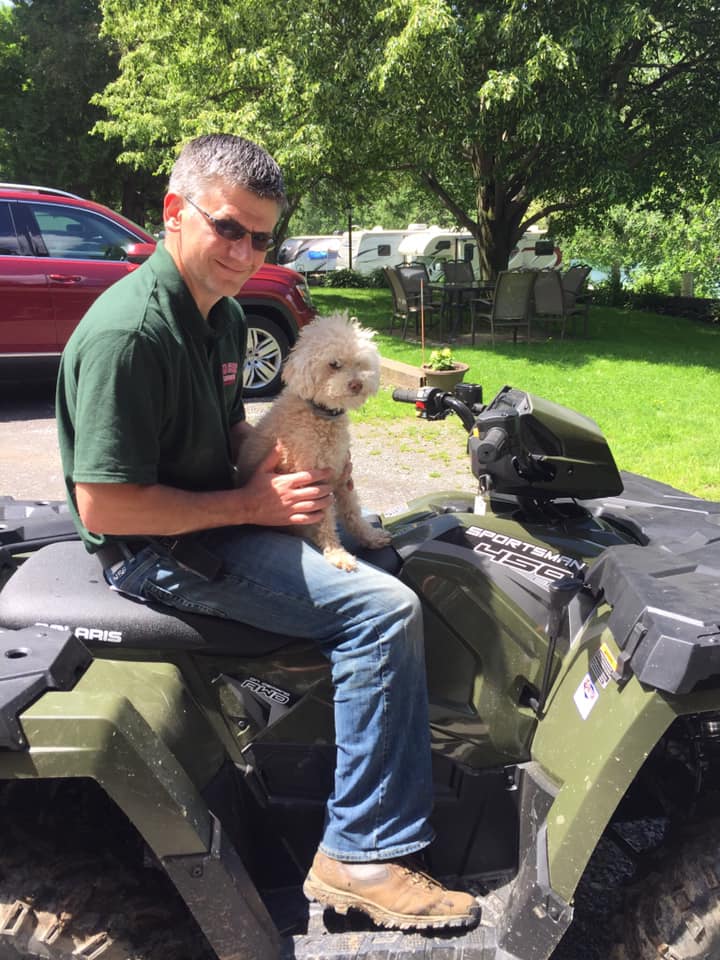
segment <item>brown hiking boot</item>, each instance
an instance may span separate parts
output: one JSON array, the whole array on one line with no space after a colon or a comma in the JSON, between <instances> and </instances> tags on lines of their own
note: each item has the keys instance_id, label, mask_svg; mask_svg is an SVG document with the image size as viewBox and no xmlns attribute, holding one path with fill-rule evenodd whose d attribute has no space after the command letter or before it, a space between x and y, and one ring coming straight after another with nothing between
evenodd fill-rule
<instances>
[{"instance_id":1,"label":"brown hiking boot","mask_svg":"<svg viewBox=\"0 0 720 960\"><path fill-rule=\"evenodd\" d=\"M376 923L384 927L397 929L462 927L475 924L479 918L480 906L472 896L463 892L446 890L442 885L424 873L410 868L405 860L376 861L365 863L348 863L335 860L318 851L302 889L306 897L343 914L351 908L364 912Z\"/></svg>"}]
</instances>

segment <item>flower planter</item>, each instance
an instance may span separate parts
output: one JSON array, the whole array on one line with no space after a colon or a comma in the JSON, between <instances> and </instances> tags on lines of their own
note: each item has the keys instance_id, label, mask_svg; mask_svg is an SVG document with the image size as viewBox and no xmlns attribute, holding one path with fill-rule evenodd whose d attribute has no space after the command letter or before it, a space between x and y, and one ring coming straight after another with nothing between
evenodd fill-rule
<instances>
[{"instance_id":1,"label":"flower planter","mask_svg":"<svg viewBox=\"0 0 720 960\"><path fill-rule=\"evenodd\" d=\"M457 361L452 369L444 370L434 370L424 365L422 368L422 375L425 386L436 387L445 390L452 390L455 385L463 381L465 375L469 369L469 365Z\"/></svg>"}]
</instances>

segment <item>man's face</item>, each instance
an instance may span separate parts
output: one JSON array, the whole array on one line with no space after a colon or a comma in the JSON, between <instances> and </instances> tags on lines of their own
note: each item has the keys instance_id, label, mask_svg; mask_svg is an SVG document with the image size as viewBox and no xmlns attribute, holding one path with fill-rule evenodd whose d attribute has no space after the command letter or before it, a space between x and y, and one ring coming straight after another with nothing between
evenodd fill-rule
<instances>
[{"instance_id":1,"label":"man's face","mask_svg":"<svg viewBox=\"0 0 720 960\"><path fill-rule=\"evenodd\" d=\"M272 232L280 212L279 204L271 199L262 199L245 189L217 182L191 198L196 207L181 195L169 193L165 199L166 247L173 257L201 312L205 317L213 305L222 297L236 295L249 277L256 272L265 260L265 251L253 248L250 233L239 240L232 241L221 238L201 210L218 220L231 220L250 232L268 234Z\"/></svg>"}]
</instances>

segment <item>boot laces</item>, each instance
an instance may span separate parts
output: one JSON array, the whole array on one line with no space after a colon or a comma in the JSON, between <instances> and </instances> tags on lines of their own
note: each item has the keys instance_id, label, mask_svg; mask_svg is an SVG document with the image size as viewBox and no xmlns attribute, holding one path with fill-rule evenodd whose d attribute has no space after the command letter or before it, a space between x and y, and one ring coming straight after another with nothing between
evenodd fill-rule
<instances>
[{"instance_id":1,"label":"boot laces","mask_svg":"<svg viewBox=\"0 0 720 960\"><path fill-rule=\"evenodd\" d=\"M404 863L397 863L398 866L402 873L415 885L421 886L429 892L440 891L445 891L443 885L415 865L408 865Z\"/></svg>"}]
</instances>

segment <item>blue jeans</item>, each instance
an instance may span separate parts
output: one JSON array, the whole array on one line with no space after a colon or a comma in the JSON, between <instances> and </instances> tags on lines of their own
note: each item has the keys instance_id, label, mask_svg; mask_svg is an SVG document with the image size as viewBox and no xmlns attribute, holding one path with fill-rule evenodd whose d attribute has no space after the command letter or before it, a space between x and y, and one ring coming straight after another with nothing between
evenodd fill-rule
<instances>
[{"instance_id":1,"label":"blue jeans","mask_svg":"<svg viewBox=\"0 0 720 960\"><path fill-rule=\"evenodd\" d=\"M354 572L342 571L329 564L312 545L298 537L263 528L239 527L207 531L197 536L198 542L223 561L223 573L210 582L150 548L141 549L114 585L120 590L187 611L232 619L289 636L314 640L331 665L337 753L334 788L328 802L321 850L335 859L357 862L390 859L416 852L432 841L433 833L428 821L432 805L432 778L421 606L415 594L391 575L362 562Z\"/></svg>"}]
</instances>

